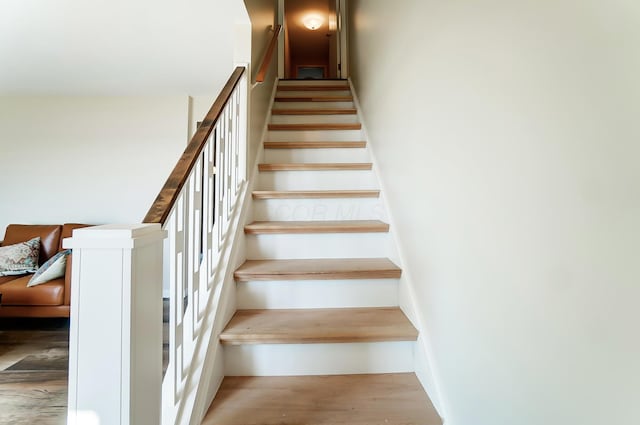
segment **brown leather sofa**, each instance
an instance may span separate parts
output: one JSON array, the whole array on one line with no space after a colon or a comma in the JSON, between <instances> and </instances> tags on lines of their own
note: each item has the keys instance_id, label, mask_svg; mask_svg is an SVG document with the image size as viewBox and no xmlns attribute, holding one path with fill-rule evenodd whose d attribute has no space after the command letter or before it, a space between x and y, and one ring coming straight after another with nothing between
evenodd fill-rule
<instances>
[{"instance_id":1,"label":"brown leather sofa","mask_svg":"<svg viewBox=\"0 0 640 425\"><path fill-rule=\"evenodd\" d=\"M0 291L2 298L0 309L0 317L70 317L71 281L71 254L67 259L65 276L33 287L26 287L32 274L13 276L0 276ZM88 226L83 224L68 223L63 225L26 225L12 224L7 227L3 241L0 242L0 246L5 246L27 241L38 236L41 238L39 265L42 264L62 249L62 240L71 236L74 229Z\"/></svg>"}]
</instances>

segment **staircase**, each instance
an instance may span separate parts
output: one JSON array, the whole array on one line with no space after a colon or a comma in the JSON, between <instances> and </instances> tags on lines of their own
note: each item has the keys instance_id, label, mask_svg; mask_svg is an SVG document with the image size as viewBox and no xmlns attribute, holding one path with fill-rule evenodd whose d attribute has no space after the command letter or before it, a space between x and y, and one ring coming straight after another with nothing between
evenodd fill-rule
<instances>
[{"instance_id":1,"label":"staircase","mask_svg":"<svg viewBox=\"0 0 640 425\"><path fill-rule=\"evenodd\" d=\"M378 187L348 83L344 80L304 81L286 81L279 82L265 146L265 162L259 165L258 189L253 192L255 220L245 226L248 260L235 272L238 310L219 337L224 346L225 378L203 422L208 425L343 424L395 424L438 425L442 422L414 373L414 348L418 333L398 306L398 283L401 269L389 259L393 248Z\"/></svg>"}]
</instances>

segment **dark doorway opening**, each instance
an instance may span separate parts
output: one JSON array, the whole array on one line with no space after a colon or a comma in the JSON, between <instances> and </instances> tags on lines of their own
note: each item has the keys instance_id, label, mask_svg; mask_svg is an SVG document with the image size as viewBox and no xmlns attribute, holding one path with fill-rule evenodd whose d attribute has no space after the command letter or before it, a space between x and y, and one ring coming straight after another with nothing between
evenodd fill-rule
<instances>
[{"instance_id":1,"label":"dark doorway opening","mask_svg":"<svg viewBox=\"0 0 640 425\"><path fill-rule=\"evenodd\" d=\"M326 75L326 67L310 67L300 66L297 68L296 79L324 79Z\"/></svg>"}]
</instances>

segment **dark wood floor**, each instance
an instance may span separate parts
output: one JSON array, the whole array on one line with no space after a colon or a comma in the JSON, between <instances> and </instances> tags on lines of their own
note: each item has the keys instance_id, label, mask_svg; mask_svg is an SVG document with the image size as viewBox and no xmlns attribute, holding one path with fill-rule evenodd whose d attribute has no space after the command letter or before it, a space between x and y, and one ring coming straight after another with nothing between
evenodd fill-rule
<instances>
[{"instance_id":1,"label":"dark wood floor","mask_svg":"<svg viewBox=\"0 0 640 425\"><path fill-rule=\"evenodd\" d=\"M24 425L62 425L66 423L68 364L69 319L10 319L2 318L0 322L0 424Z\"/></svg>"}]
</instances>

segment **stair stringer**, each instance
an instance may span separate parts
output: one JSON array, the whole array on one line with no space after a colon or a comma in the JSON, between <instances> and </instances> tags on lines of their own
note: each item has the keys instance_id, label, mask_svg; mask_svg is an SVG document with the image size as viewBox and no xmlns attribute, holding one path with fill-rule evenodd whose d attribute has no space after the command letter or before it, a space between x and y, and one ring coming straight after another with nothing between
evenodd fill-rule
<instances>
[{"instance_id":1,"label":"stair stringer","mask_svg":"<svg viewBox=\"0 0 640 425\"><path fill-rule=\"evenodd\" d=\"M437 371L431 366L435 363L433 354L430 349L431 343L424 314L419 307L416 301L415 281L406 265L405 257L400 242L395 218L386 196L388 188L380 172L378 161L373 148L375 142L369 137L366 123L356 90L349 76L348 80L359 121L362 125L361 131L367 143L366 148L370 156L370 161L373 165L373 174L380 189L380 201L386 213L387 222L390 226L389 234L391 242L392 261L396 262L403 270L399 282L399 306L420 333L415 345L414 354L414 367L416 375L445 424L448 414L441 395Z\"/></svg>"},{"instance_id":2,"label":"stair stringer","mask_svg":"<svg viewBox=\"0 0 640 425\"><path fill-rule=\"evenodd\" d=\"M203 329L202 336L198 340L191 363L189 375L185 383L182 397L174 415L163 415L163 417L175 417L173 424L185 424L193 425L200 424L217 390L222 383L224 367L221 345L219 339L220 334L236 310L234 271L244 260L244 251L243 224L246 220L247 210L247 197L251 201L250 186L245 182L238 194L238 199L235 210L232 214L228 231L230 235L220 250L220 256L216 269L216 273L211 284L215 288L209 297L201 325ZM171 385L163 385L163 400L171 400L171 395L166 391L172 391ZM173 408L166 405L162 409Z\"/></svg>"},{"instance_id":3,"label":"stair stringer","mask_svg":"<svg viewBox=\"0 0 640 425\"><path fill-rule=\"evenodd\" d=\"M279 80L276 78L266 118L254 162L248 174L244 190L239 197L239 210L228 230L234 235L229 246L230 250L229 255L225 262L224 278L220 290L218 305L225 308L216 310L214 322L204 357L200 381L195 384L197 388L191 410L192 413L187 423L191 425L200 425L208 409L216 395L225 376L224 351L219 336L237 309L236 295L237 291L233 273L247 258L246 238L244 234L244 226L253 221L254 201L252 195L259 175L258 164L264 160L264 142L268 133L268 125L271 120L271 113Z\"/></svg>"}]
</instances>

